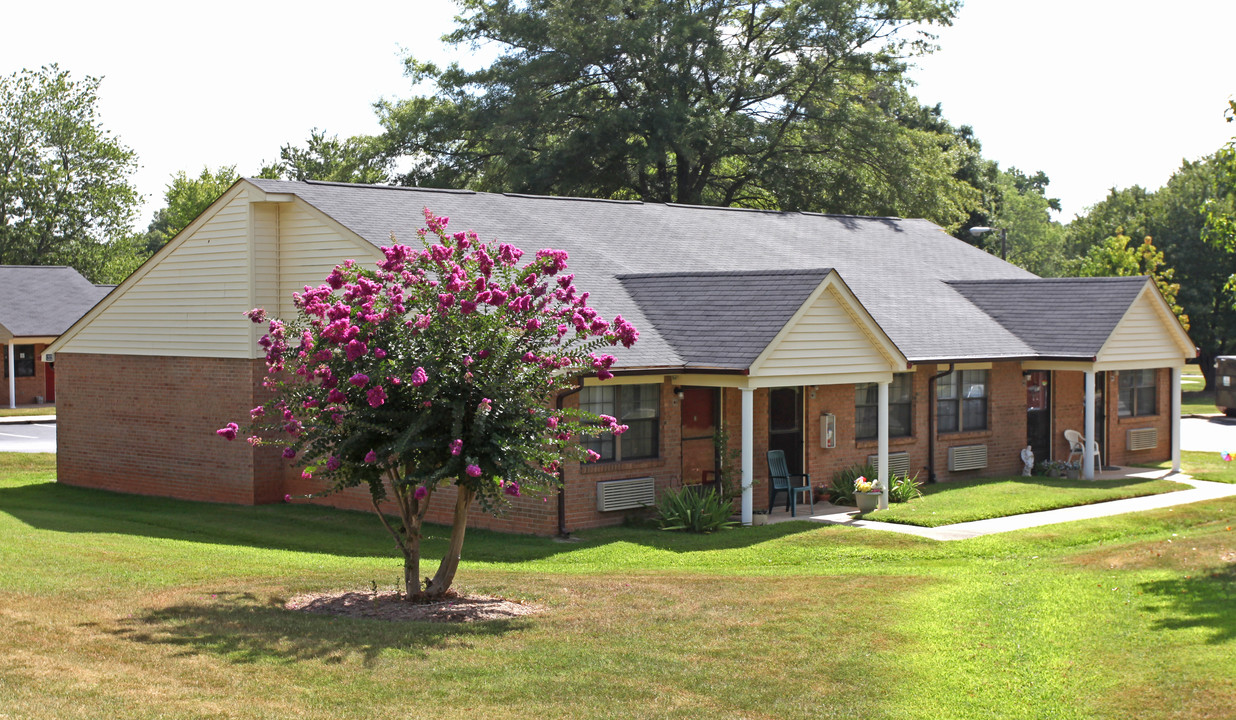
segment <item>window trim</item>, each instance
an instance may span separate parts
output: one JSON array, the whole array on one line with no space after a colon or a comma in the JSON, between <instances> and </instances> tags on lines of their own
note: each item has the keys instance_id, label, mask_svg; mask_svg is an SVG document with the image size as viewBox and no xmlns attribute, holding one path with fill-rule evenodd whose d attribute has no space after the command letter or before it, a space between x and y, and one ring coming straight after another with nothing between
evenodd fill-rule
<instances>
[{"instance_id":1,"label":"window trim","mask_svg":"<svg viewBox=\"0 0 1236 720\"><path fill-rule=\"evenodd\" d=\"M935 412L936 426L936 433L941 434L954 434L980 432L990 432L991 428L990 408L991 410L991 371L987 369L955 369L954 371L936 380L935 395L935 407L931 410ZM982 427L966 428L965 407L967 398L962 397L961 387L967 383L967 374L976 374L981 372L984 376L983 386L984 390L983 400L984 404L984 423ZM956 429L943 430L939 408L942 403L949 403L954 405L956 409L955 414L957 421ZM941 399L939 392L941 381L955 377L956 392L953 398ZM977 398L968 398L972 400Z\"/></svg>"},{"instance_id":2,"label":"window trim","mask_svg":"<svg viewBox=\"0 0 1236 720\"><path fill-rule=\"evenodd\" d=\"M1138 369L1121 371L1117 383L1117 418L1125 418L1151 417L1159 415L1159 368L1144 368ZM1138 406L1137 398L1141 395L1139 391L1151 389L1152 409L1144 412ZM1140 378L1150 377L1149 385L1132 385L1126 389L1123 385L1124 379L1135 374ZM1127 406L1121 400L1126 391L1130 392L1129 412L1123 412L1122 408Z\"/></svg>"},{"instance_id":3,"label":"window trim","mask_svg":"<svg viewBox=\"0 0 1236 720\"><path fill-rule=\"evenodd\" d=\"M894 373L889 389L890 398L889 409L890 428L889 439L905 438L914 436L914 379L915 373L907 372L905 373ZM868 442L878 439L878 399L874 404L858 403L858 397L863 387L878 385L875 383L855 383L855 405L854 436L856 442ZM869 436L859 436L859 419L860 409L873 408L877 415L876 432ZM904 407L906 415L906 433L895 435L892 431L894 408ZM905 402L892 402L893 386L899 379L903 379L908 385Z\"/></svg>"},{"instance_id":4,"label":"window trim","mask_svg":"<svg viewBox=\"0 0 1236 720\"><path fill-rule=\"evenodd\" d=\"M583 447L601 451L593 445L608 439L612 441L613 457L607 458L603 456L592 464L615 463L634 461L656 460L661 457L660 429L662 390L661 383L642 383L629 385L606 385L586 386L580 394L579 403L581 408L590 403L585 400L584 391L613 390L613 412L603 413L614 416L619 424L646 423L652 426L652 454L632 457L625 456L622 451L623 438L627 433L616 435L609 433L603 433L595 438L582 439ZM623 401L622 393L630 388L655 388L654 415L650 418L639 418L625 419L622 413Z\"/></svg>"}]
</instances>

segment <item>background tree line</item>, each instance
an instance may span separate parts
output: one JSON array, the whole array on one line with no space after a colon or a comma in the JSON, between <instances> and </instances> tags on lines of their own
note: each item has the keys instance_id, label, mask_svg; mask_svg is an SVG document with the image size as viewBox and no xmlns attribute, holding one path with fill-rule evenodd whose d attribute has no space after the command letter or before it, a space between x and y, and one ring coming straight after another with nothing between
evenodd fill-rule
<instances>
[{"instance_id":1,"label":"background tree line","mask_svg":"<svg viewBox=\"0 0 1236 720\"><path fill-rule=\"evenodd\" d=\"M959 3L949 0L461 0L457 28L444 39L463 48L497 55L477 69L405 59L407 76L425 94L374 104L382 133L343 139L315 129L303 144L290 143L254 174L264 177L396 184L854 214L927 218L974 245L999 253L999 233L974 238L968 229L985 225L1008 231L1008 260L1042 276L1152 274L1203 350L1203 368L1215 354L1236 350L1232 219L1233 149L1183 164L1162 189L1118 189L1065 225L1052 216L1060 207L1043 172L1004 168L985 156L971 127L951 124L939 108L921 105L905 75L907 61L934 49L928 28L953 22ZM55 68L8 77L0 87L4 123L0 162L39 170L27 184L10 171L0 194L0 262L68 262L96 280L116 281L175 235L238 177L236 166L176 174L165 191L165 205L143 233L130 229L137 194L126 184L133 154L103 132L89 112L77 121L86 136L109 142L110 173L78 196L56 184L54 140L39 159L19 158L23 128L47 126L64 103L47 101L63 86L78 93L77 106L92 108L97 79L74 82ZM59 199L65 220L35 221Z\"/></svg>"}]
</instances>

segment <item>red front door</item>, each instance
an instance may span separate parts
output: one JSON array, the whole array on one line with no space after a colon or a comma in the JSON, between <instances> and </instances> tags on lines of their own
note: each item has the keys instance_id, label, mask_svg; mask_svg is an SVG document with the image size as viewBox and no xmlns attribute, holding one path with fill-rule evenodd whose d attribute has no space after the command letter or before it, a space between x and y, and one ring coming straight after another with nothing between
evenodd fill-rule
<instances>
[{"instance_id":1,"label":"red front door","mask_svg":"<svg viewBox=\"0 0 1236 720\"><path fill-rule=\"evenodd\" d=\"M691 484L715 481L717 468L716 445L715 437L718 423L720 392L718 388L698 387L686 387L682 389L681 414L682 480L684 484Z\"/></svg>"},{"instance_id":2,"label":"red front door","mask_svg":"<svg viewBox=\"0 0 1236 720\"><path fill-rule=\"evenodd\" d=\"M55 380L54 363L46 363L45 368L45 394L46 402L50 404L55 404Z\"/></svg>"}]
</instances>

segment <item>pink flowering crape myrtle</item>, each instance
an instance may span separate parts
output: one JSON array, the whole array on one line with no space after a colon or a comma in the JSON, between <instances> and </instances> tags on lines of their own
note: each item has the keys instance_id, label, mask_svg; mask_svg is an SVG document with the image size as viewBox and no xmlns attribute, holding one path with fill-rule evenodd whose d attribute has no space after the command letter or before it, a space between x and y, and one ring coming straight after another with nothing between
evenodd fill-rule
<instances>
[{"instance_id":1,"label":"pink flowering crape myrtle","mask_svg":"<svg viewBox=\"0 0 1236 720\"><path fill-rule=\"evenodd\" d=\"M376 511L383 500L393 503L403 521L396 528L378 513L403 553L408 598L439 596L450 587L458 564L468 511L474 501L490 512L500 512L513 497L549 492L558 484L556 471L563 459L588 460L578 442L579 436L626 430L611 417L554 408L557 393L576 387L583 374L609 379L615 358L604 350L619 344L629 347L639 338L636 329L620 316L607 321L588 305L588 293L576 290L564 250L542 249L530 257L510 243L482 243L474 232L447 232L448 219L426 211L420 249L392 242L375 268L365 268L350 259L335 268L320 286L293 295L298 317L292 320L271 319L258 307L247 314L269 330L258 342L266 351L268 401L250 411L250 442L284 446L284 455L304 465L304 476L328 482L330 492L361 485L368 487ZM451 545L434 578L422 585L419 570L421 525L437 488L457 486ZM217 434L232 441L241 429L231 422Z\"/></svg>"}]
</instances>

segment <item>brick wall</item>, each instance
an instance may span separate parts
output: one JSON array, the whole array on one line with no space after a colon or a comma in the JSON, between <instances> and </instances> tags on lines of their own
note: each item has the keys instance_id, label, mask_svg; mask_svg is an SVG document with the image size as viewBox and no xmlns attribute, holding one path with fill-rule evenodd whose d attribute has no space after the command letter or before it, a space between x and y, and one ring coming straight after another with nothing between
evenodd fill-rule
<instances>
[{"instance_id":1,"label":"brick wall","mask_svg":"<svg viewBox=\"0 0 1236 720\"><path fill-rule=\"evenodd\" d=\"M230 420L243 421L262 396L263 361L61 353L57 358L59 446L57 475L63 483L127 492L242 504L277 502L287 493L298 495L322 491L322 481L304 478L273 449L255 450L243 442L224 443L213 432ZM938 480L1020 473L1019 453L1025 442L1025 390L1019 363L995 363L990 372L988 431L939 434L935 462ZM680 408L674 384L689 385L689 375L660 383L660 456L654 459L581 465L566 465L566 528L575 531L621 523L628 515L649 514L645 511L597 512L596 485L599 481L652 476L659 494L681 485ZM877 453L876 441L854 439L854 384L805 387L805 453L814 485L826 484L835 472ZM1146 418L1117 418L1115 374L1108 374L1109 462L1120 464L1164 459L1170 454L1170 370L1159 371L1159 414ZM557 532L557 496L516 499L505 514L495 518L474 505L469 526L545 536ZM889 452L907 451L920 480L927 479L928 382L935 365L920 368L913 380L913 436L890 439ZM1081 373L1053 373L1053 452L1058 459L1068 456L1062 433L1066 427L1082 428ZM754 391L754 507L767 507L768 390ZM987 444L989 464L985 470L951 474L946 467L949 446ZM722 390L722 413L734 449L741 447L741 392L735 388ZM1125 432L1129 427L1159 427L1160 441L1157 449L1135 453L1125 450ZM314 502L358 510L371 510L367 489L355 488ZM449 524L455 491L447 488L436 493L429 520ZM828 411L836 416L837 448L820 448L820 417ZM566 405L575 406L578 396L569 397Z\"/></svg>"},{"instance_id":2,"label":"brick wall","mask_svg":"<svg viewBox=\"0 0 1236 720\"><path fill-rule=\"evenodd\" d=\"M34 346L35 362L35 375L31 377L16 377L14 383L15 387L16 405L30 405L35 404L40 396L47 402L48 394L46 388L46 363L42 362L42 354L47 345L38 344ZM0 373L0 407L9 407L9 380L7 376L8 361L7 346L0 345L0 361L3 365L4 371Z\"/></svg>"},{"instance_id":3,"label":"brick wall","mask_svg":"<svg viewBox=\"0 0 1236 720\"><path fill-rule=\"evenodd\" d=\"M281 496L276 472L255 483L255 470L270 473L279 461L276 449L256 450L243 441L227 442L216 436L214 431L230 421L245 422L264 366L257 360L61 353L57 355L58 481L67 484L133 493L242 504L274 501Z\"/></svg>"}]
</instances>

